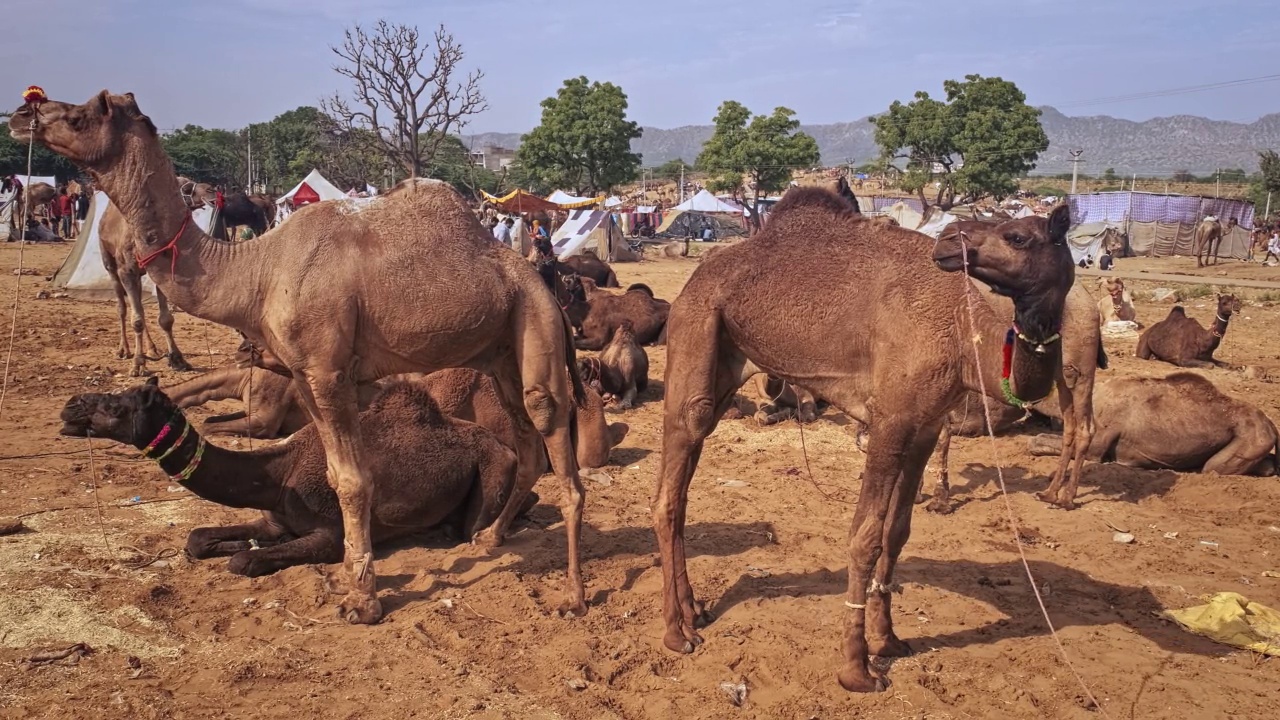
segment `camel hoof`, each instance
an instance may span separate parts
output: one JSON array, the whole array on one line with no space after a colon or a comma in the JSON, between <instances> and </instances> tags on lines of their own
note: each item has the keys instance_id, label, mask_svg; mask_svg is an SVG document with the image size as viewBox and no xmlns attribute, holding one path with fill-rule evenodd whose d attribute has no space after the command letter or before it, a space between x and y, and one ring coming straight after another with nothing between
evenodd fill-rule
<instances>
[{"instance_id":1,"label":"camel hoof","mask_svg":"<svg viewBox=\"0 0 1280 720\"><path fill-rule=\"evenodd\" d=\"M495 527L491 525L475 535L473 539L474 544L488 550L493 550L499 547L503 544L503 537L497 533Z\"/></svg>"},{"instance_id":2,"label":"camel hoof","mask_svg":"<svg viewBox=\"0 0 1280 720\"><path fill-rule=\"evenodd\" d=\"M1063 510L1070 511L1075 510L1077 507L1076 503L1072 500L1063 499L1052 502L1053 505Z\"/></svg>"},{"instance_id":3,"label":"camel hoof","mask_svg":"<svg viewBox=\"0 0 1280 720\"><path fill-rule=\"evenodd\" d=\"M339 615L347 622L351 624L375 624L382 618L382 611L381 604L375 596L353 593L348 594L341 602L338 609Z\"/></svg>"},{"instance_id":4,"label":"camel hoof","mask_svg":"<svg viewBox=\"0 0 1280 720\"><path fill-rule=\"evenodd\" d=\"M694 632L691 639L687 638L679 632L669 633L664 639L664 644L669 650L683 654L692 654L703 642L702 638Z\"/></svg>"},{"instance_id":5,"label":"camel hoof","mask_svg":"<svg viewBox=\"0 0 1280 720\"><path fill-rule=\"evenodd\" d=\"M909 644L893 635L886 638L868 638L869 650L869 655L885 658L893 658L908 657L914 653Z\"/></svg>"},{"instance_id":6,"label":"camel hoof","mask_svg":"<svg viewBox=\"0 0 1280 720\"><path fill-rule=\"evenodd\" d=\"M741 410L735 406L736 407L731 407L726 411L722 417L722 419L729 420L736 420L744 418L745 416Z\"/></svg>"},{"instance_id":7,"label":"camel hoof","mask_svg":"<svg viewBox=\"0 0 1280 720\"><path fill-rule=\"evenodd\" d=\"M698 628L704 628L713 622L714 618L703 602L695 601L693 607L693 627ZM695 634L695 640L697 644L701 644L702 639Z\"/></svg>"},{"instance_id":8,"label":"camel hoof","mask_svg":"<svg viewBox=\"0 0 1280 720\"><path fill-rule=\"evenodd\" d=\"M117 353L117 357L120 359L127 359L131 357L131 354L128 348L120 348Z\"/></svg>"},{"instance_id":9,"label":"camel hoof","mask_svg":"<svg viewBox=\"0 0 1280 720\"><path fill-rule=\"evenodd\" d=\"M889 679L871 674L862 668L850 665L840 670L837 679L841 686L849 692L870 693L884 692L890 685Z\"/></svg>"},{"instance_id":10,"label":"camel hoof","mask_svg":"<svg viewBox=\"0 0 1280 720\"><path fill-rule=\"evenodd\" d=\"M940 496L936 496L924 507L928 512L941 515L948 515L952 513L954 509L948 498Z\"/></svg>"},{"instance_id":11,"label":"camel hoof","mask_svg":"<svg viewBox=\"0 0 1280 720\"><path fill-rule=\"evenodd\" d=\"M180 353L174 353L169 358L169 364L170 368L177 371L188 372L193 370L192 366L190 365Z\"/></svg>"},{"instance_id":12,"label":"camel hoof","mask_svg":"<svg viewBox=\"0 0 1280 720\"><path fill-rule=\"evenodd\" d=\"M584 601L580 600L572 600L566 599L560 606L557 611L559 617L569 620L584 617L588 612L588 607Z\"/></svg>"},{"instance_id":13,"label":"camel hoof","mask_svg":"<svg viewBox=\"0 0 1280 720\"><path fill-rule=\"evenodd\" d=\"M130 377L143 377L147 376L147 372L144 365L134 365L130 373Z\"/></svg>"},{"instance_id":14,"label":"camel hoof","mask_svg":"<svg viewBox=\"0 0 1280 720\"><path fill-rule=\"evenodd\" d=\"M249 550L245 550L237 553L230 558L228 565L228 571L233 574L248 577L258 577L270 574L275 571L269 567L258 563L260 555Z\"/></svg>"}]
</instances>

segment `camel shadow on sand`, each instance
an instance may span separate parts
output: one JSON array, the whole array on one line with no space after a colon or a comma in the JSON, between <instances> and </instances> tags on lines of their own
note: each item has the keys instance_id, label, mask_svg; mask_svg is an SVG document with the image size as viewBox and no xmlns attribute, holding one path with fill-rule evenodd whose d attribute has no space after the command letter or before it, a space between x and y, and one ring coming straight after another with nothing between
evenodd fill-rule
<instances>
[{"instance_id":1,"label":"camel shadow on sand","mask_svg":"<svg viewBox=\"0 0 1280 720\"><path fill-rule=\"evenodd\" d=\"M902 583L914 583L969 597L990 605L1008 617L983 625L932 635L910 636L915 626L900 619L904 608L915 608L909 586L904 595L893 598L897 623L915 652L937 647L961 648L1049 634L1020 561L986 563L974 561L903 557L894 578ZM1155 615L1165 608L1147 588L1102 583L1080 570L1040 560L1030 560L1031 570L1042 592L1050 588L1045 601L1056 629L1118 625L1134 632L1168 651L1221 657L1235 650L1186 632ZM822 571L800 574L778 573L763 579L744 575L710 608L716 619L737 605L752 599L806 596L843 596L847 586L847 571ZM829 607L833 614L839 610L837 602Z\"/></svg>"},{"instance_id":2,"label":"camel shadow on sand","mask_svg":"<svg viewBox=\"0 0 1280 720\"><path fill-rule=\"evenodd\" d=\"M1096 500L1115 500L1135 503L1150 497L1160 497L1168 493L1179 478L1179 473L1168 470L1142 470L1115 464L1103 464L1088 462L1081 472L1081 493L1077 500L1081 504ZM968 463L954 475L964 479L964 483L952 483L951 498L953 506L957 508L969 502L991 502L999 499L999 484L997 468L980 463ZM1050 477L1017 467L1004 467L1003 473L1006 486L1010 493L1034 494L1048 488ZM985 497L975 496L976 491L989 486L997 491Z\"/></svg>"},{"instance_id":3,"label":"camel shadow on sand","mask_svg":"<svg viewBox=\"0 0 1280 720\"><path fill-rule=\"evenodd\" d=\"M493 572L542 577L563 573L567 539L562 527L549 530L544 528L549 515L554 514L556 523L560 521L559 510L540 505L533 513L535 522L518 522L505 543L490 554L458 558L446 566L422 568L439 574L428 588L420 590L403 589L416 575L392 575L379 577L382 602L387 612L432 599L447 589L464 589L484 579L454 582L443 575L465 575L481 565L494 565ZM616 590L629 590L643 573L656 566L657 543L653 530L647 526L629 526L600 531L584 521L581 534L582 560L585 566L602 559L634 556L648 561L627 570L624 581L619 587L602 589L589 599L591 605L602 605ZM772 543L773 526L766 522L740 523L709 522L688 524L687 557L709 556L730 557ZM397 550L415 547L446 550L460 545L431 534L378 547L377 558L383 558ZM505 555L517 556L515 562L506 562Z\"/></svg>"}]
</instances>

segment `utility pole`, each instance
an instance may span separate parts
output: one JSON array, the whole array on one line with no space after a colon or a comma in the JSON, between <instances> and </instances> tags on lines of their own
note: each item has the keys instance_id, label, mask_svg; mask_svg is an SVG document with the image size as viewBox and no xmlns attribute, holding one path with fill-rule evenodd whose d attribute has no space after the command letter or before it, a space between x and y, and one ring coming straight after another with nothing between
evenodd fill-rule
<instances>
[{"instance_id":1,"label":"utility pole","mask_svg":"<svg viewBox=\"0 0 1280 720\"><path fill-rule=\"evenodd\" d=\"M251 126L246 127L247 139L247 155L248 177L247 194L253 194L253 171Z\"/></svg>"},{"instance_id":2,"label":"utility pole","mask_svg":"<svg viewBox=\"0 0 1280 720\"><path fill-rule=\"evenodd\" d=\"M1072 159L1071 161L1073 167L1070 194L1076 194L1077 190L1078 164L1081 162L1080 157L1083 153L1083 149L1078 149L1074 150L1070 150L1069 153Z\"/></svg>"},{"instance_id":3,"label":"utility pole","mask_svg":"<svg viewBox=\"0 0 1280 720\"><path fill-rule=\"evenodd\" d=\"M1219 167L1216 171L1216 182L1215 199L1220 198L1221 192L1221 170Z\"/></svg>"},{"instance_id":4,"label":"utility pole","mask_svg":"<svg viewBox=\"0 0 1280 720\"><path fill-rule=\"evenodd\" d=\"M1270 217L1270 211L1272 195L1272 191L1268 191L1266 206L1263 217L1265 219Z\"/></svg>"},{"instance_id":5,"label":"utility pole","mask_svg":"<svg viewBox=\"0 0 1280 720\"><path fill-rule=\"evenodd\" d=\"M680 177L679 194L680 203L684 203L684 173L685 167L682 161Z\"/></svg>"}]
</instances>

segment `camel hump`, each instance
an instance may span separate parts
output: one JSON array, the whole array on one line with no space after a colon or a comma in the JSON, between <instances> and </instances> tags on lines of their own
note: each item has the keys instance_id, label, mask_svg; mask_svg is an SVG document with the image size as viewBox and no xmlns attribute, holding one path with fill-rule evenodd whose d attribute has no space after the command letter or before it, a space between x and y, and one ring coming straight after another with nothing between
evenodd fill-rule
<instances>
[{"instance_id":1,"label":"camel hump","mask_svg":"<svg viewBox=\"0 0 1280 720\"><path fill-rule=\"evenodd\" d=\"M840 218L851 217L858 214L857 207L849 200L828 189L817 187L793 187L785 193L772 211L770 221L775 222L780 219L804 210L833 215Z\"/></svg>"},{"instance_id":2,"label":"camel hump","mask_svg":"<svg viewBox=\"0 0 1280 720\"><path fill-rule=\"evenodd\" d=\"M1218 394L1217 388L1208 380L1200 375L1189 372L1176 372L1167 376L1160 381L1166 385L1188 390L1194 390Z\"/></svg>"},{"instance_id":3,"label":"camel hump","mask_svg":"<svg viewBox=\"0 0 1280 720\"><path fill-rule=\"evenodd\" d=\"M370 412L381 412L402 413L406 415L400 422L404 425L420 425L437 426L444 423L437 404L427 391L413 383L405 381L396 381L387 385L372 401L369 408Z\"/></svg>"},{"instance_id":4,"label":"camel hump","mask_svg":"<svg viewBox=\"0 0 1280 720\"><path fill-rule=\"evenodd\" d=\"M644 292L652 298L656 297L650 287L643 283L634 283L629 285L624 292L630 292L635 291Z\"/></svg>"},{"instance_id":5,"label":"camel hump","mask_svg":"<svg viewBox=\"0 0 1280 720\"><path fill-rule=\"evenodd\" d=\"M1186 312L1184 307L1179 305L1174 305L1171 309L1169 313L1169 317L1179 317L1177 316L1186 317Z\"/></svg>"}]
</instances>

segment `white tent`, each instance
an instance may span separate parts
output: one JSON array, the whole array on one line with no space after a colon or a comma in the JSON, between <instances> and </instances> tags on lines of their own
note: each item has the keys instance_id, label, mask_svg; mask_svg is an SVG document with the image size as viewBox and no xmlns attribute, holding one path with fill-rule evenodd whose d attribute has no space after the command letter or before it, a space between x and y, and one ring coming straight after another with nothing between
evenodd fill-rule
<instances>
[{"instance_id":1,"label":"white tent","mask_svg":"<svg viewBox=\"0 0 1280 720\"><path fill-rule=\"evenodd\" d=\"M707 190L703 189L689 199L674 208L679 211L693 211L719 213L743 213L743 208L735 204L722 201Z\"/></svg>"},{"instance_id":2,"label":"white tent","mask_svg":"<svg viewBox=\"0 0 1280 720\"><path fill-rule=\"evenodd\" d=\"M44 183L57 188L57 182L56 177L52 176L38 176L14 175L13 177L17 179L21 183L24 189L38 183Z\"/></svg>"},{"instance_id":3,"label":"white tent","mask_svg":"<svg viewBox=\"0 0 1280 720\"><path fill-rule=\"evenodd\" d=\"M115 298L114 285L103 264L100 241L100 224L110 201L104 192L99 191L94 194L84 228L78 237L72 250L55 275L53 282L53 289L67 293L72 298L84 300L106 300ZM213 219L213 208L206 206L192 212L192 217L198 227L208 233ZM143 281L144 298L154 297L155 285L144 274Z\"/></svg>"},{"instance_id":4,"label":"white tent","mask_svg":"<svg viewBox=\"0 0 1280 720\"><path fill-rule=\"evenodd\" d=\"M620 230L610 212L585 208L571 211L569 218L555 232L552 237L553 250L559 259L578 254L585 250L592 250L600 259L610 262L634 259L624 241Z\"/></svg>"},{"instance_id":5,"label":"white tent","mask_svg":"<svg viewBox=\"0 0 1280 720\"><path fill-rule=\"evenodd\" d=\"M923 216L912 207L904 202L899 201L888 207L883 210L884 215L891 218L897 222L901 227L914 230L920 226L923 220Z\"/></svg>"},{"instance_id":6,"label":"white tent","mask_svg":"<svg viewBox=\"0 0 1280 720\"><path fill-rule=\"evenodd\" d=\"M342 199L348 196L329 181L317 170L313 169L302 181L289 192L277 199L277 204L293 203L294 198L298 197L301 204L337 199Z\"/></svg>"},{"instance_id":7,"label":"white tent","mask_svg":"<svg viewBox=\"0 0 1280 720\"><path fill-rule=\"evenodd\" d=\"M550 202L569 207L580 207L597 204L602 200L599 198L574 196L560 190L556 190L546 198Z\"/></svg>"},{"instance_id":8,"label":"white tent","mask_svg":"<svg viewBox=\"0 0 1280 720\"><path fill-rule=\"evenodd\" d=\"M960 218L948 212L940 211L935 208L930 217L924 222L916 228L917 231L936 239L946 227Z\"/></svg>"}]
</instances>

